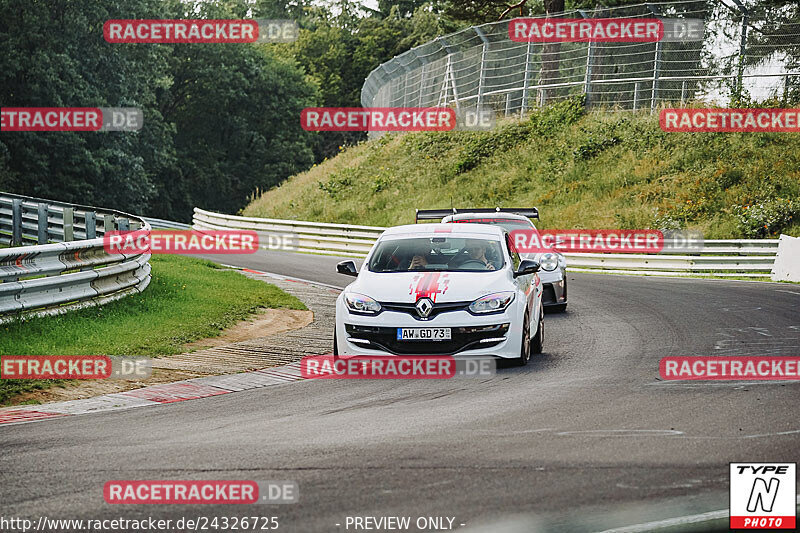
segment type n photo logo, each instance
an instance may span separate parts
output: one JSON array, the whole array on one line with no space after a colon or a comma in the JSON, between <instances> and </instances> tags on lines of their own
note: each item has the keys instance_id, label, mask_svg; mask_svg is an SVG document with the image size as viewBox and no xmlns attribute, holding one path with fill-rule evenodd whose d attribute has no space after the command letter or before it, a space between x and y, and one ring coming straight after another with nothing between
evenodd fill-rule
<instances>
[{"instance_id":1,"label":"type n photo logo","mask_svg":"<svg viewBox=\"0 0 800 533\"><path fill-rule=\"evenodd\" d=\"M730 529L796 529L796 463L730 463Z\"/></svg>"}]
</instances>

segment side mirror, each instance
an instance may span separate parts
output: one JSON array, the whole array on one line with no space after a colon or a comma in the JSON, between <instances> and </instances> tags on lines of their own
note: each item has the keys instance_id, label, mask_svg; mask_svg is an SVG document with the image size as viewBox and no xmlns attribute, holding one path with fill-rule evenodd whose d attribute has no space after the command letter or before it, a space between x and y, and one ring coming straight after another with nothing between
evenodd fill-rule
<instances>
[{"instance_id":1,"label":"side mirror","mask_svg":"<svg viewBox=\"0 0 800 533\"><path fill-rule=\"evenodd\" d=\"M350 260L346 260L337 264L337 272L341 274L352 276L357 276L358 272L354 261ZM537 268L538 270L538 263Z\"/></svg>"},{"instance_id":2,"label":"side mirror","mask_svg":"<svg viewBox=\"0 0 800 533\"><path fill-rule=\"evenodd\" d=\"M536 261L529 259L525 259L521 261L521 262L517 270L513 273L513 277L515 277L532 274L538 272L540 269L540 264Z\"/></svg>"}]
</instances>

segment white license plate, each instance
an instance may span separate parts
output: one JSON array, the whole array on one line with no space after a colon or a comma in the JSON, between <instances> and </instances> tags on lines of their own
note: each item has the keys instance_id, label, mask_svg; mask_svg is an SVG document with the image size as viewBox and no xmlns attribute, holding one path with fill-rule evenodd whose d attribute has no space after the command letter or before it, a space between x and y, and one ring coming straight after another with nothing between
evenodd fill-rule
<instances>
[{"instance_id":1,"label":"white license plate","mask_svg":"<svg viewBox=\"0 0 800 533\"><path fill-rule=\"evenodd\" d=\"M397 328L397 340L429 340L436 341L451 340L451 328Z\"/></svg>"}]
</instances>

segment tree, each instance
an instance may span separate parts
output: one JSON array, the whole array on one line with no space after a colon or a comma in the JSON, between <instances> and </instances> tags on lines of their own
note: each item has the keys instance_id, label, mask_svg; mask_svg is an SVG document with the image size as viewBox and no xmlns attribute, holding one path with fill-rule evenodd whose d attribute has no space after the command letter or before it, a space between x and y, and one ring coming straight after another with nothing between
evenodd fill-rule
<instances>
[{"instance_id":1,"label":"tree","mask_svg":"<svg viewBox=\"0 0 800 533\"><path fill-rule=\"evenodd\" d=\"M167 128L157 113L150 113L166 70L169 50L157 45L113 46L103 40L102 26L105 20L125 16L133 18L169 17L175 4L156 0L53 2L22 0L5 0L0 6L0 100L5 107L103 107L132 106L145 108L146 129L140 132L39 133L33 132L9 133L0 135L0 188L14 192L68 201L121 207L140 212L146 209L155 192L154 184L163 162L168 161L171 153L171 140Z\"/></svg>"}]
</instances>

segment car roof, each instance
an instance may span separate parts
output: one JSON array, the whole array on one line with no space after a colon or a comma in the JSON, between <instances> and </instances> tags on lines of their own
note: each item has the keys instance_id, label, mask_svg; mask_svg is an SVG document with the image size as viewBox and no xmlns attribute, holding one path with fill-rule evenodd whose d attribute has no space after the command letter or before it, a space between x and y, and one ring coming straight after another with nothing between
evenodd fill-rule
<instances>
[{"instance_id":1,"label":"car roof","mask_svg":"<svg viewBox=\"0 0 800 533\"><path fill-rule=\"evenodd\" d=\"M487 238L492 238L501 239L504 233L508 233L502 228L495 225L469 224L432 223L430 224L414 224L391 227L383 232L382 237L393 237L402 236L415 237L438 236L448 236Z\"/></svg>"},{"instance_id":2,"label":"car roof","mask_svg":"<svg viewBox=\"0 0 800 533\"><path fill-rule=\"evenodd\" d=\"M523 215L512 213L497 212L495 213L472 213L466 212L452 215L448 215L442 219L444 223L456 220L483 219L498 220L519 220L529 222L531 222L529 218Z\"/></svg>"}]
</instances>

